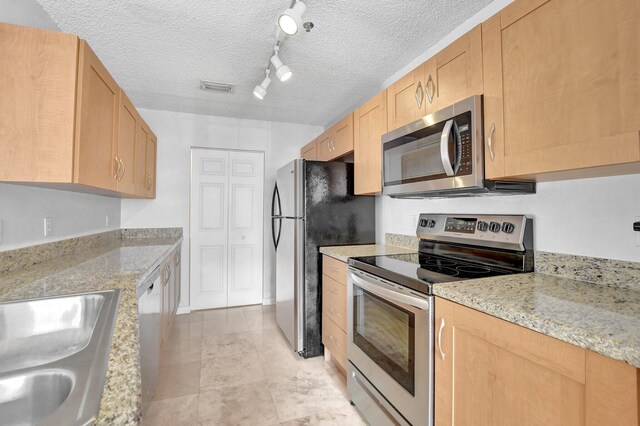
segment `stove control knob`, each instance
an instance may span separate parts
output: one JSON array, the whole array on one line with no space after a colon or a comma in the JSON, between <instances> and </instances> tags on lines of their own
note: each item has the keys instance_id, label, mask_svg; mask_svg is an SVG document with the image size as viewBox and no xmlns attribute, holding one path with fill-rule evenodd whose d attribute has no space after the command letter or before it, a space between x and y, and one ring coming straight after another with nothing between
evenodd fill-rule
<instances>
[{"instance_id":1,"label":"stove control knob","mask_svg":"<svg viewBox=\"0 0 640 426\"><path fill-rule=\"evenodd\" d=\"M489 230L492 232L496 233L500 232L501 228L501 227L500 223L496 222L490 222L489 226Z\"/></svg>"},{"instance_id":2,"label":"stove control knob","mask_svg":"<svg viewBox=\"0 0 640 426\"><path fill-rule=\"evenodd\" d=\"M420 219L419 222L419 226L422 227L426 227L427 225L427 220L425 219Z\"/></svg>"},{"instance_id":3,"label":"stove control knob","mask_svg":"<svg viewBox=\"0 0 640 426\"><path fill-rule=\"evenodd\" d=\"M514 224L508 222L504 222L502 225L502 231L508 234L514 233L513 232L515 228Z\"/></svg>"},{"instance_id":4,"label":"stove control knob","mask_svg":"<svg viewBox=\"0 0 640 426\"><path fill-rule=\"evenodd\" d=\"M482 221L479 221L477 227L478 230L483 232L487 231L489 226L486 222Z\"/></svg>"},{"instance_id":5,"label":"stove control knob","mask_svg":"<svg viewBox=\"0 0 640 426\"><path fill-rule=\"evenodd\" d=\"M426 226L429 228L433 228L435 226L436 222L433 220L431 219L427 221Z\"/></svg>"}]
</instances>

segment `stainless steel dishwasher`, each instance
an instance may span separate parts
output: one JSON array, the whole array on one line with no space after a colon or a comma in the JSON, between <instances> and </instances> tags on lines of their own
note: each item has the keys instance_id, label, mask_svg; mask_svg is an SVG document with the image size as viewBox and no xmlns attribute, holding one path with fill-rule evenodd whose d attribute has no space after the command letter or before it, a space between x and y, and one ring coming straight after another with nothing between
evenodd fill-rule
<instances>
[{"instance_id":1,"label":"stainless steel dishwasher","mask_svg":"<svg viewBox=\"0 0 640 426\"><path fill-rule=\"evenodd\" d=\"M161 280L160 267L157 267L151 274L137 289L138 301L139 339L142 394L142 409L143 417L155 391L159 368L161 327L162 297L162 285Z\"/></svg>"}]
</instances>

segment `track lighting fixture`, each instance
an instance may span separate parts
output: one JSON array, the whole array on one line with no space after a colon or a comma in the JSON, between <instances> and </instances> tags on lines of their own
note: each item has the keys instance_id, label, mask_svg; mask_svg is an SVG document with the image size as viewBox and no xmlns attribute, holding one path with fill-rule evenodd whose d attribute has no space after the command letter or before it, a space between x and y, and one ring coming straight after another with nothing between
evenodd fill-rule
<instances>
[{"instance_id":1,"label":"track lighting fixture","mask_svg":"<svg viewBox=\"0 0 640 426\"><path fill-rule=\"evenodd\" d=\"M290 8L289 8L282 13L278 19L278 24L281 30L288 35L295 35L302 26L302 14L306 11L306 6L303 2L298 0L294 0Z\"/></svg>"},{"instance_id":2,"label":"track lighting fixture","mask_svg":"<svg viewBox=\"0 0 640 426\"><path fill-rule=\"evenodd\" d=\"M277 44L274 48L274 55L272 56L270 61L274 68L275 69L277 78L282 82L289 80L292 76L292 72L290 68L282 62L278 55L279 50L279 46Z\"/></svg>"},{"instance_id":3,"label":"track lighting fixture","mask_svg":"<svg viewBox=\"0 0 640 426\"><path fill-rule=\"evenodd\" d=\"M265 71L265 77L262 82L258 85L255 86L253 93L255 97L261 100L263 100L267 93L267 90L271 83L271 79L269 77L270 70L268 67Z\"/></svg>"}]
</instances>

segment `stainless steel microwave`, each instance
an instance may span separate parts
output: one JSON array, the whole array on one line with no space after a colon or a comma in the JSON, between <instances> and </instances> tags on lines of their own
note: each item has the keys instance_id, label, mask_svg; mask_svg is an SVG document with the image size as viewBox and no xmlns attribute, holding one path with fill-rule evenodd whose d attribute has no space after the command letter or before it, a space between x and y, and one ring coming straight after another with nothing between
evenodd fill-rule
<instances>
[{"instance_id":1,"label":"stainless steel microwave","mask_svg":"<svg viewBox=\"0 0 640 426\"><path fill-rule=\"evenodd\" d=\"M383 194L399 198L416 198L492 194L529 193L535 192L535 182L488 181L484 177L483 139L482 120L482 96L472 96L393 131L382 137Z\"/></svg>"}]
</instances>

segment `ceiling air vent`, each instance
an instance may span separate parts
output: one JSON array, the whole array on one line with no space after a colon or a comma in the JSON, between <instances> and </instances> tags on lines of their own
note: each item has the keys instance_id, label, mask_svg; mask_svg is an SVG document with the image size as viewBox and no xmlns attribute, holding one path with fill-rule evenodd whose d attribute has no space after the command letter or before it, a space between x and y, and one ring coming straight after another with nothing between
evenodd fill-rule
<instances>
[{"instance_id":1,"label":"ceiling air vent","mask_svg":"<svg viewBox=\"0 0 640 426\"><path fill-rule=\"evenodd\" d=\"M235 86L231 84L221 83L210 81L204 80L200 80L200 88L203 90L209 90L228 93L234 93Z\"/></svg>"}]
</instances>

